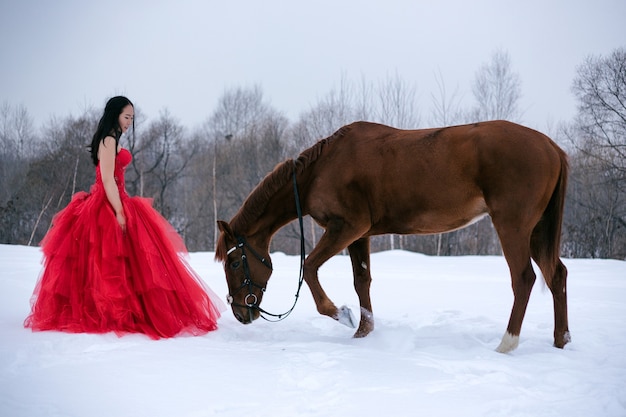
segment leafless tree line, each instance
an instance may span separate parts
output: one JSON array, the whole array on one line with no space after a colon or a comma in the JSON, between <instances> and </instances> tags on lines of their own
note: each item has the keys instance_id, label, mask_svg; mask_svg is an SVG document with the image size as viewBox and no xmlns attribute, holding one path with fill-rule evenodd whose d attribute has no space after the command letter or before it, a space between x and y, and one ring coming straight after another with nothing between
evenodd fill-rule
<instances>
[{"instance_id":1,"label":"leafless tree line","mask_svg":"<svg viewBox=\"0 0 626 417\"><path fill-rule=\"evenodd\" d=\"M293 123L267 102L259 86L233 88L224 92L201 128L190 131L165 109L156 119L149 120L136 108L135 133L123 139L134 156L126 174L126 186L130 194L153 198L154 207L175 226L191 251L213 250L217 234L216 219L231 219L250 192L278 162L292 157L342 126L356 120L369 120L403 128L442 126L492 119L520 120L521 79L513 70L507 53L498 50L487 64L478 69L472 87L473 105L465 105L457 87L450 92L440 73L436 78L437 92L431 95L431 114L423 115L417 105L418 88L394 74L377 83L362 79L353 82L343 76L338 85ZM562 124L550 134L570 155L571 172L563 235L563 255L572 257L626 258L626 106L626 50L620 47L607 57L589 57L579 67L571 88L578 102L578 116L573 120ZM51 120L37 132L26 108L5 103L0 106L0 243L33 245L39 242L51 225L53 215L66 205L76 191L89 189L94 180L94 168L86 149L99 117L98 111L86 111L80 116ZM404 249L435 255L500 254L500 245L490 221L486 219L459 231L433 236L382 236L372 239L372 250ZM298 251L299 230L295 222L281 229L272 242L272 250L293 254ZM322 230L308 217L305 221L305 239L307 250L314 246Z\"/></svg>"}]
</instances>

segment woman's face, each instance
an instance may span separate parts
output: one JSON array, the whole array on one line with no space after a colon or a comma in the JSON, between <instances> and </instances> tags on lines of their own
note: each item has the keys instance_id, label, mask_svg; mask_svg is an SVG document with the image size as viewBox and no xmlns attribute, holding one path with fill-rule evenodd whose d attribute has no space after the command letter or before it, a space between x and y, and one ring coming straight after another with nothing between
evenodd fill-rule
<instances>
[{"instance_id":1,"label":"woman's face","mask_svg":"<svg viewBox=\"0 0 626 417\"><path fill-rule=\"evenodd\" d=\"M132 105L129 104L123 108L120 114L118 119L118 123L123 133L127 133L126 132L132 124L134 117L134 109Z\"/></svg>"}]
</instances>

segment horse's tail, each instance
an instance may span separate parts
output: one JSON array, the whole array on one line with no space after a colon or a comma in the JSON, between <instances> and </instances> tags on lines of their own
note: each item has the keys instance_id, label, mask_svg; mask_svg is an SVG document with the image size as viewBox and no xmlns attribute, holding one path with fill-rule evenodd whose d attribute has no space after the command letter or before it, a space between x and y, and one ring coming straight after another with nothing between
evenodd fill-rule
<instances>
[{"instance_id":1,"label":"horse's tail","mask_svg":"<svg viewBox=\"0 0 626 417\"><path fill-rule=\"evenodd\" d=\"M558 180L550 200L539 222L535 227L532 233L531 240L531 250L532 256L539 267L545 280L547 285L551 288L552 280L556 272L557 265L560 265L560 247L563 215L569 168L567 156L561 149L554 145L559 154L560 164L560 172Z\"/></svg>"}]
</instances>

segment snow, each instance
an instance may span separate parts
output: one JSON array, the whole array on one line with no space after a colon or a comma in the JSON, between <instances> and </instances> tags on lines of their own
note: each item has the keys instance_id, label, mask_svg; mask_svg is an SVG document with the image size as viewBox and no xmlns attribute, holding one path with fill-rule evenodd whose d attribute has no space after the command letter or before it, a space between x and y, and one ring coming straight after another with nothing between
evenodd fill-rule
<instances>
[{"instance_id":1,"label":"snow","mask_svg":"<svg viewBox=\"0 0 626 417\"><path fill-rule=\"evenodd\" d=\"M21 325L29 310L29 299L41 269L40 249L0 244L0 416L94 417L149 416L203 417L208 416L456 416L626 416L626 261L565 259L568 270L569 317L572 340L563 350L552 347L553 315L551 294L539 280L532 293L517 350L505 355L494 351L503 337L513 301L507 265L502 257L432 257L399 251L372 254L371 266L373 277L372 292L376 329L367 338L353 339L353 330L317 313L309 291L305 288L292 315L277 324L258 320L246 327L235 320L230 310L223 313L219 330L200 337L183 337L154 341L142 335L125 336L32 332ZM274 271L262 307L275 314L290 308L297 286L299 257L273 253ZM358 317L358 302L353 289L349 257L336 256L320 269L321 283L337 305L347 304ZM213 261L213 253L191 253L190 262L216 294L227 294L222 265Z\"/></svg>"}]
</instances>

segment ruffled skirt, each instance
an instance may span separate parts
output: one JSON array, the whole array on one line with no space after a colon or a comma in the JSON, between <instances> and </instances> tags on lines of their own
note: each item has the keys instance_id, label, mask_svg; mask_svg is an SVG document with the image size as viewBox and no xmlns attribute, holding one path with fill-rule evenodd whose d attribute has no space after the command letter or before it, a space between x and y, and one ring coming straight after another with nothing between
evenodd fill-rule
<instances>
[{"instance_id":1,"label":"ruffled skirt","mask_svg":"<svg viewBox=\"0 0 626 417\"><path fill-rule=\"evenodd\" d=\"M74 195L69 205L55 216L52 227L41 243L44 259L44 268L31 299L32 311L23 324L35 330L54 330L70 332L103 333L112 331L120 335L127 333L143 333L155 339L184 334L200 335L217 328L217 320L225 307L190 267L185 258L187 252L182 239L168 222L152 207L150 199L123 195L122 199L127 223L125 233L120 227L101 187L94 186L91 193L80 192Z\"/></svg>"}]
</instances>

